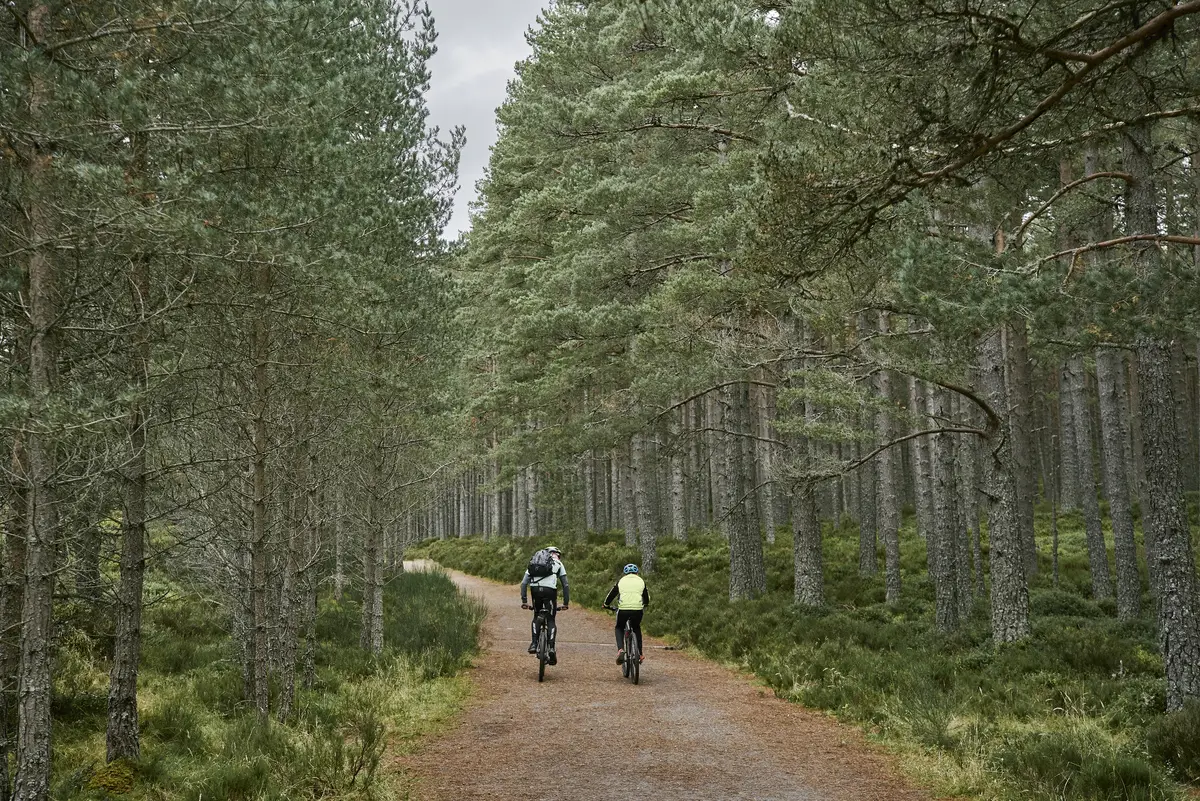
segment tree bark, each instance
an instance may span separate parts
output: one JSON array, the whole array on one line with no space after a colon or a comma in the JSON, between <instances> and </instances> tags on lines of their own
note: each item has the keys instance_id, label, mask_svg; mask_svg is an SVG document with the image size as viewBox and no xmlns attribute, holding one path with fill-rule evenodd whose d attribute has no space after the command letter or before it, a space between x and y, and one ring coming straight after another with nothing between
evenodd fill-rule
<instances>
[{"instance_id":1,"label":"tree bark","mask_svg":"<svg viewBox=\"0 0 1200 801\"><path fill-rule=\"evenodd\" d=\"M656 557L656 532L653 517L653 508L651 489L654 473L648 437L639 434L634 436L632 443L632 461L634 504L636 508L638 538L641 552L642 563L641 568L645 573L652 573L655 567Z\"/></svg>"},{"instance_id":2,"label":"tree bark","mask_svg":"<svg viewBox=\"0 0 1200 801\"><path fill-rule=\"evenodd\" d=\"M596 466L594 452L590 450L584 454L583 473L583 480L585 528L588 532L597 531L596 476Z\"/></svg>"},{"instance_id":3,"label":"tree bark","mask_svg":"<svg viewBox=\"0 0 1200 801\"><path fill-rule=\"evenodd\" d=\"M900 501L898 495L898 458L900 451L895 447L889 447L878 456L878 513L879 533L884 543L885 559L886 602L893 605L900 601L902 590L899 535L900 519ZM890 411L893 404L893 382L891 372L881 369L876 375L876 387L885 404L876 414L875 425L877 438L882 443L890 442L894 437L895 428ZM889 321L886 311L879 316L879 330L885 334L889 332Z\"/></svg>"},{"instance_id":4,"label":"tree bark","mask_svg":"<svg viewBox=\"0 0 1200 801\"><path fill-rule=\"evenodd\" d=\"M117 759L138 760L140 756L137 693L141 638L142 601L145 561L147 478L147 431L145 406L147 398L151 351L148 323L151 291L148 256L140 254L132 258L130 278L131 298L136 319L130 377L135 399L126 424L129 455L121 480L123 498L122 543L120 561L120 580L117 596L115 641L111 668L106 735L106 760L111 762ZM146 175L144 134L133 134L133 148L137 174Z\"/></svg>"},{"instance_id":5,"label":"tree bark","mask_svg":"<svg viewBox=\"0 0 1200 801\"><path fill-rule=\"evenodd\" d=\"M730 386L732 428L731 445L731 481L732 499L730 535L730 600L737 600L757 597L766 591L761 529L758 520L754 472L753 423L751 414L748 382Z\"/></svg>"},{"instance_id":6,"label":"tree bark","mask_svg":"<svg viewBox=\"0 0 1200 801\"><path fill-rule=\"evenodd\" d=\"M271 266L264 262L255 268L254 284L257 311L252 324L252 344L254 404L252 443L253 447L252 468L253 496L251 555L252 616L254 635L254 673L253 702L260 718L265 720L269 713L269 643L270 623L268 619L269 563L269 546L267 464L270 448L267 419L270 401L270 335L267 306L272 283Z\"/></svg>"},{"instance_id":7,"label":"tree bark","mask_svg":"<svg viewBox=\"0 0 1200 801\"><path fill-rule=\"evenodd\" d=\"M1140 394L1139 414L1142 430L1142 453L1146 476L1141 492L1143 530L1146 538L1147 552L1159 564L1151 570L1157 596L1159 635L1167 682L1166 705L1168 712L1181 709L1186 699L1200 695L1200 600L1197 596L1196 573L1187 509L1183 494L1183 474L1171 362L1171 342L1160 334L1141 333L1136 340ZM1129 183L1125 200L1128 232L1132 234L1157 232L1158 212L1153 175L1151 123L1129 126L1123 133L1124 169L1135 179ZM1148 244L1133 248L1139 275L1153 280L1161 270L1160 255L1156 245Z\"/></svg>"},{"instance_id":8,"label":"tree bark","mask_svg":"<svg viewBox=\"0 0 1200 801\"><path fill-rule=\"evenodd\" d=\"M1113 593L1108 563L1106 546L1097 499L1091 429L1086 393L1087 380L1081 355L1075 355L1067 361L1065 372L1070 399L1069 404L1072 415L1070 426L1077 455L1075 473L1078 484L1076 495L1083 513L1093 596L1098 599L1111 598Z\"/></svg>"},{"instance_id":9,"label":"tree bark","mask_svg":"<svg viewBox=\"0 0 1200 801\"><path fill-rule=\"evenodd\" d=\"M1075 440L1075 418L1072 404L1071 377L1065 363L1059 374L1059 417L1061 486L1060 505L1064 510L1077 509L1081 507L1078 457L1078 446Z\"/></svg>"},{"instance_id":10,"label":"tree bark","mask_svg":"<svg viewBox=\"0 0 1200 801\"><path fill-rule=\"evenodd\" d=\"M755 477L760 486L756 493L759 500L760 515L767 542L774 544L776 536L775 497L775 486L773 482L773 467L775 460L772 424L769 387L751 384L751 392L753 417L757 423L755 427L756 439L753 444L756 461Z\"/></svg>"},{"instance_id":11,"label":"tree bark","mask_svg":"<svg viewBox=\"0 0 1200 801\"><path fill-rule=\"evenodd\" d=\"M806 607L819 607L824 604L822 538L821 524L818 515L815 486L803 481L794 496L793 509L794 533L794 597L797 604Z\"/></svg>"},{"instance_id":12,"label":"tree bark","mask_svg":"<svg viewBox=\"0 0 1200 801\"><path fill-rule=\"evenodd\" d=\"M59 275L53 252L44 243L53 241L50 188L52 148L44 141L23 155L27 185L25 216L29 241L36 244L27 258L28 299L27 312L31 330L28 367L29 422L26 444L27 459L25 560L18 687L18 723L14 796L17 801L44 801L49 795L51 760L51 722L53 606L56 549L59 531L57 447L45 406L57 389L59 352L57 332L59 309ZM42 2L30 8L26 16L32 40L43 41L50 27L50 7ZM29 94L30 119L40 123L50 90L40 77L32 76Z\"/></svg>"},{"instance_id":13,"label":"tree bark","mask_svg":"<svg viewBox=\"0 0 1200 801\"><path fill-rule=\"evenodd\" d=\"M942 433L933 436L931 465L932 471L934 526L928 538L930 572L933 576L935 588L935 617L938 628L944 631L956 630L959 625L958 606L957 555L959 534L958 529L959 518L955 504L954 476L955 472L953 434ZM950 402L945 390L931 388L928 402L931 415L941 421L950 419Z\"/></svg>"},{"instance_id":14,"label":"tree bark","mask_svg":"<svg viewBox=\"0 0 1200 801\"><path fill-rule=\"evenodd\" d=\"M878 571L877 548L877 524L878 462L873 459L858 469L859 499L859 552L858 569L860 575L865 577L874 576ZM873 444L867 444L864 448L874 449Z\"/></svg>"},{"instance_id":15,"label":"tree bark","mask_svg":"<svg viewBox=\"0 0 1200 801\"><path fill-rule=\"evenodd\" d=\"M3 541L4 557L3 585L0 589L0 801L9 801L12 785L9 766L9 756L13 752L18 728L17 712L19 699L17 692L20 658L20 632L23 620L23 604L26 569L25 532L27 528L29 466L24 434L16 432L13 438L12 465L13 482L10 503L12 512L9 529L14 536L5 536ZM27 335L20 333L14 346L13 362L24 367L28 358Z\"/></svg>"},{"instance_id":16,"label":"tree bark","mask_svg":"<svg viewBox=\"0 0 1200 801\"><path fill-rule=\"evenodd\" d=\"M671 415L671 454L669 458L671 519L671 533L674 538L682 540L687 538L686 491L684 476L684 463L686 454L683 448L682 434L679 419L684 414L684 409L678 409Z\"/></svg>"},{"instance_id":17,"label":"tree bark","mask_svg":"<svg viewBox=\"0 0 1200 801\"><path fill-rule=\"evenodd\" d=\"M1141 587L1130 499L1128 475L1124 443L1127 438L1124 377L1125 367L1122 353L1114 348L1098 348L1096 358L1101 428L1101 443L1104 453L1105 473L1104 477L1105 491L1109 504L1115 551L1118 617L1128 620L1137 619L1141 610Z\"/></svg>"},{"instance_id":18,"label":"tree bark","mask_svg":"<svg viewBox=\"0 0 1200 801\"><path fill-rule=\"evenodd\" d=\"M363 534L363 551L362 562L364 582L360 634L360 647L377 656L383 652L383 571L380 559L381 532L382 526L379 510L380 485L379 478L383 468L383 453L377 450L369 459L366 492L366 516Z\"/></svg>"},{"instance_id":19,"label":"tree bark","mask_svg":"<svg viewBox=\"0 0 1200 801\"><path fill-rule=\"evenodd\" d=\"M818 487L814 480L802 479L796 489L793 501L794 559L794 600L800 606L814 608L824 605L824 587L822 533L817 496ZM802 475L815 471L816 444L811 437L805 436L797 444L797 465ZM814 402L810 398L804 402L803 414L807 423L815 423L819 413Z\"/></svg>"},{"instance_id":20,"label":"tree bark","mask_svg":"<svg viewBox=\"0 0 1200 801\"><path fill-rule=\"evenodd\" d=\"M540 477L536 465L532 465L526 468L528 474L526 483L528 500L528 537L540 537L541 528L540 511L541 507L540 490Z\"/></svg>"},{"instance_id":21,"label":"tree bark","mask_svg":"<svg viewBox=\"0 0 1200 801\"><path fill-rule=\"evenodd\" d=\"M636 547L638 543L637 512L634 497L634 485L632 471L632 453L634 449L634 445L631 439L624 447L619 455L619 467L622 521L625 531L625 543L627 547Z\"/></svg>"},{"instance_id":22,"label":"tree bark","mask_svg":"<svg viewBox=\"0 0 1200 801\"><path fill-rule=\"evenodd\" d=\"M1005 339L1006 351L1006 386L1011 404L1009 434L1011 438L1017 491L1018 514L1022 547L1025 555L1027 576L1035 575L1039 566L1034 523L1034 501L1036 478L1033 462L1032 433L1033 429L1031 365L1026 324L1023 319L1010 325Z\"/></svg>"},{"instance_id":23,"label":"tree bark","mask_svg":"<svg viewBox=\"0 0 1200 801\"><path fill-rule=\"evenodd\" d=\"M914 471L914 492L918 534L928 540L933 523L932 485L929 436L920 436L911 440ZM927 426L926 395L922 384L917 379L909 377L908 385L910 412L918 427Z\"/></svg>"},{"instance_id":24,"label":"tree bark","mask_svg":"<svg viewBox=\"0 0 1200 801\"><path fill-rule=\"evenodd\" d=\"M955 506L958 512L955 543L956 551L956 568L958 616L961 622L967 620L973 615L975 596L972 585L972 544L979 525L976 479L976 469L978 442L974 436L956 435L953 440L954 460ZM970 400L957 396L954 403L957 419L971 419Z\"/></svg>"},{"instance_id":25,"label":"tree bark","mask_svg":"<svg viewBox=\"0 0 1200 801\"><path fill-rule=\"evenodd\" d=\"M1031 633L1028 589L1024 557L1020 541L1017 494L1014 478L1010 439L1006 436L1008 401L1004 378L1004 359L1001 330L997 329L983 338L979 346L979 373L977 385L982 398L999 419L989 424L983 455L983 486L988 494L988 520L991 591L991 623L993 639L997 645L1026 639Z\"/></svg>"}]
</instances>

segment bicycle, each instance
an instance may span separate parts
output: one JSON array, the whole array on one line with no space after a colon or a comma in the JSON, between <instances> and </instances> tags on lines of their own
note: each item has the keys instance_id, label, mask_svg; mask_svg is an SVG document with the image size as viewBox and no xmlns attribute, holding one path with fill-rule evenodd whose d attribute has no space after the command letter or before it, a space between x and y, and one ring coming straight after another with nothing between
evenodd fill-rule
<instances>
[{"instance_id":1,"label":"bicycle","mask_svg":"<svg viewBox=\"0 0 1200 801\"><path fill-rule=\"evenodd\" d=\"M623 676L631 680L634 685L639 685L641 656L636 637L628 618L625 622L623 635L624 657L621 667ZM610 606L604 607L616 613L617 608Z\"/></svg>"},{"instance_id":2,"label":"bicycle","mask_svg":"<svg viewBox=\"0 0 1200 801\"><path fill-rule=\"evenodd\" d=\"M535 617L538 628L538 635L536 643L536 654L539 663L538 672L538 683L544 682L545 670L550 658L550 629L551 621L548 608L550 601L539 601L534 604L522 604L522 609L535 609ZM555 606L554 611L562 611L563 607Z\"/></svg>"}]
</instances>

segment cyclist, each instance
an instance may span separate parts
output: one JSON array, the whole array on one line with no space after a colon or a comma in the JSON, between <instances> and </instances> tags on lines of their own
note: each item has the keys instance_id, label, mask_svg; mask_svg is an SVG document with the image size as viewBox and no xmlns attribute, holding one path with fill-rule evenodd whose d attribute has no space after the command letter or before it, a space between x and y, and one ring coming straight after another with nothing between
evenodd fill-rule
<instances>
[{"instance_id":1,"label":"cyclist","mask_svg":"<svg viewBox=\"0 0 1200 801\"><path fill-rule=\"evenodd\" d=\"M550 546L535 554L523 576L520 588L522 608L535 610L531 627L532 639L528 651L531 655L537 653L538 625L537 610L540 605L547 605L550 613L550 627L549 636L550 650L548 663L553 666L557 663L555 643L556 639L556 606L558 590L558 582L561 578L563 595L562 611L568 609L569 597L569 588L566 569L561 560L561 551L555 546ZM527 603L527 587L533 603Z\"/></svg>"},{"instance_id":2,"label":"cyclist","mask_svg":"<svg viewBox=\"0 0 1200 801\"><path fill-rule=\"evenodd\" d=\"M616 659L617 664L624 663L623 636L625 623L627 619L637 639L640 663L643 659L641 623L644 609L649 603L649 597L645 582L638 574L639 570L637 564L626 564L623 569L623 575L612 588L604 602L604 606L610 608L613 601L617 600L617 610L615 631L618 651Z\"/></svg>"}]
</instances>

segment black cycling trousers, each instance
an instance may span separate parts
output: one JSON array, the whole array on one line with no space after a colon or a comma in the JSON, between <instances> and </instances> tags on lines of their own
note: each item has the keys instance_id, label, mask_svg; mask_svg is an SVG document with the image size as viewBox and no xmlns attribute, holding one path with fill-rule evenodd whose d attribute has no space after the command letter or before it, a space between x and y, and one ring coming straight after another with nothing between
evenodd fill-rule
<instances>
[{"instance_id":1,"label":"black cycling trousers","mask_svg":"<svg viewBox=\"0 0 1200 801\"><path fill-rule=\"evenodd\" d=\"M636 637L639 653L643 653L642 644L641 622L643 617L644 610L617 610L615 630L616 634L616 641L618 649L624 649L624 630L627 619Z\"/></svg>"},{"instance_id":2,"label":"black cycling trousers","mask_svg":"<svg viewBox=\"0 0 1200 801\"><path fill-rule=\"evenodd\" d=\"M531 604L534 608L534 616L531 624L532 636L532 642L536 643L538 635L537 614L539 608L545 606L548 610L550 618L550 624L549 639L551 650L555 650L556 625L557 589L541 587L530 587Z\"/></svg>"}]
</instances>

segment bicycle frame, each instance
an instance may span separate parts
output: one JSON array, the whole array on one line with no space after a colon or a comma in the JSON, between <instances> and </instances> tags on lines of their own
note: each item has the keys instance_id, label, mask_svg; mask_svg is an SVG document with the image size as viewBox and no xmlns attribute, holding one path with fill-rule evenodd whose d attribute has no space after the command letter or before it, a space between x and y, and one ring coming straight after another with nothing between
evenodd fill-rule
<instances>
[{"instance_id":1,"label":"bicycle frame","mask_svg":"<svg viewBox=\"0 0 1200 801\"><path fill-rule=\"evenodd\" d=\"M538 681L543 682L546 668L549 661L550 641L550 629L554 611L553 606L554 602L547 599L542 599L534 602L534 614L538 627L537 650L538 666Z\"/></svg>"},{"instance_id":2,"label":"bicycle frame","mask_svg":"<svg viewBox=\"0 0 1200 801\"><path fill-rule=\"evenodd\" d=\"M623 650L625 655L621 667L623 676L629 679L636 685L640 682L640 662L641 652L637 642L637 637L629 620L626 618L623 636ZM606 607L615 612L620 611L614 607Z\"/></svg>"}]
</instances>

